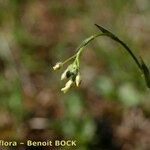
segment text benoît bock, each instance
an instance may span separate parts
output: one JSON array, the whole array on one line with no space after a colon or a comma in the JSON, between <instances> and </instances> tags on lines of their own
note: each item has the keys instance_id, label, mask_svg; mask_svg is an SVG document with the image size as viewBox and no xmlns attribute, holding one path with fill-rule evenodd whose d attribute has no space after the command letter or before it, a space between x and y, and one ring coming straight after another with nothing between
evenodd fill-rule
<instances>
[{"instance_id":1,"label":"text beno\u00eet bock","mask_svg":"<svg viewBox=\"0 0 150 150\"><path fill-rule=\"evenodd\" d=\"M39 147L37 146L56 146L54 147L63 146L67 146L69 147L76 146L76 140L58 140L52 141L48 140L44 141L36 141L28 140L25 142L10 141L0 140L0 146L7 147L15 147L19 145L33 146L37 147L35 146Z\"/></svg>"}]
</instances>

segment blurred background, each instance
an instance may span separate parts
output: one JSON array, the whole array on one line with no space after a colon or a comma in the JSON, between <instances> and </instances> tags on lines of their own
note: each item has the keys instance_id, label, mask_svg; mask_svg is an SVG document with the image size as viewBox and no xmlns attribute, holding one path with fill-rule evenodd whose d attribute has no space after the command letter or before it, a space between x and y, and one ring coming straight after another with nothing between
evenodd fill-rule
<instances>
[{"instance_id":1,"label":"blurred background","mask_svg":"<svg viewBox=\"0 0 150 150\"><path fill-rule=\"evenodd\" d=\"M61 149L94 150L150 150L150 93L146 87L145 82L140 73L136 65L123 48L106 37L100 37L88 45L81 59L81 67L82 83L80 88L73 88L67 94L63 94L60 90L66 83L60 81L60 75L65 68L59 71L53 71L52 67L56 62L64 60L73 55L79 44L86 38L100 31L93 25L96 23L103 26L113 32L125 42L137 54L143 57L143 58L150 68L150 0L144 0L79 0L0 0L0 139L22 141L29 139L36 140L43 140L68 139L77 140L77 148L65 147ZM32 147L19 146L13 149L27 150L36 149ZM39 147L38 149L60 149L57 147ZM12 149L10 148L1 147L0 149Z\"/></svg>"}]
</instances>

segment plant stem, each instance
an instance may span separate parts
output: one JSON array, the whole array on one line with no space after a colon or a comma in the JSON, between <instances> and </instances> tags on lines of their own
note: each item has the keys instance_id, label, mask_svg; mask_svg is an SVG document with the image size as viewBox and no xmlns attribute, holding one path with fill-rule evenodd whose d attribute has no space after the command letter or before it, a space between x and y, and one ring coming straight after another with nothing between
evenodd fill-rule
<instances>
[{"instance_id":1,"label":"plant stem","mask_svg":"<svg viewBox=\"0 0 150 150\"><path fill-rule=\"evenodd\" d=\"M95 24L100 30L103 33L99 33L92 36L83 41L79 47L77 49L78 52L76 54L78 55L76 55L77 57L76 58L79 63L79 58L84 49L84 47L86 47L88 43L89 43L96 38L100 36L106 36L117 42L122 45L125 49L130 55L137 65L138 67L144 75L147 86L150 88L150 72L148 68L142 59L140 60L142 61L139 61L135 54L132 51L127 45L128 44L126 44L115 35L109 31L100 26L96 24Z\"/></svg>"},{"instance_id":2,"label":"plant stem","mask_svg":"<svg viewBox=\"0 0 150 150\"><path fill-rule=\"evenodd\" d=\"M74 55L70 57L66 60L63 62L63 65L70 61L71 60L75 58L76 58L77 54L74 54Z\"/></svg>"},{"instance_id":3,"label":"plant stem","mask_svg":"<svg viewBox=\"0 0 150 150\"><path fill-rule=\"evenodd\" d=\"M105 33L105 36L107 36L117 42L121 44L125 49L126 51L127 49L127 51L131 56L134 60L140 69L142 69L141 65L138 59L135 55L127 45L128 44L126 44L116 36L114 34L100 26L96 24L95 25L102 31L100 32Z\"/></svg>"}]
</instances>

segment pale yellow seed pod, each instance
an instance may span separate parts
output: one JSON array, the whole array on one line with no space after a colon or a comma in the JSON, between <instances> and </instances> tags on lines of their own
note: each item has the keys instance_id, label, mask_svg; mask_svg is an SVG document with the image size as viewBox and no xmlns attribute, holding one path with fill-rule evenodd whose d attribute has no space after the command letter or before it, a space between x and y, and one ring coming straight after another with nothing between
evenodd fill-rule
<instances>
[{"instance_id":1,"label":"pale yellow seed pod","mask_svg":"<svg viewBox=\"0 0 150 150\"><path fill-rule=\"evenodd\" d=\"M60 69L63 65L63 63L61 62L57 62L55 66L53 66L53 69L56 70Z\"/></svg>"},{"instance_id":2,"label":"pale yellow seed pod","mask_svg":"<svg viewBox=\"0 0 150 150\"><path fill-rule=\"evenodd\" d=\"M63 80L67 78L66 72L67 74L68 69L67 69L62 73L61 78L61 80Z\"/></svg>"},{"instance_id":3,"label":"pale yellow seed pod","mask_svg":"<svg viewBox=\"0 0 150 150\"><path fill-rule=\"evenodd\" d=\"M65 86L67 87L71 87L71 86L73 83L74 82L70 79L66 84Z\"/></svg>"},{"instance_id":4,"label":"pale yellow seed pod","mask_svg":"<svg viewBox=\"0 0 150 150\"><path fill-rule=\"evenodd\" d=\"M75 82L77 87L80 85L81 81L81 77L79 73L78 74L76 77Z\"/></svg>"},{"instance_id":5,"label":"pale yellow seed pod","mask_svg":"<svg viewBox=\"0 0 150 150\"><path fill-rule=\"evenodd\" d=\"M64 88L61 89L62 92L66 93L71 87L73 83L72 79L71 81L70 79L66 84Z\"/></svg>"}]
</instances>

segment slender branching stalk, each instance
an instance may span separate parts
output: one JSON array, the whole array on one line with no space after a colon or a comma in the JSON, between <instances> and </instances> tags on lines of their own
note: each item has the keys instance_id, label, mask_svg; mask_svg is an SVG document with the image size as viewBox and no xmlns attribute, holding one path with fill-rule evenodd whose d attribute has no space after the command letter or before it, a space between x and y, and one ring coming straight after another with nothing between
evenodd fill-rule
<instances>
[{"instance_id":1,"label":"slender branching stalk","mask_svg":"<svg viewBox=\"0 0 150 150\"><path fill-rule=\"evenodd\" d=\"M64 88L61 89L61 92L62 90L65 94L75 83L77 87L79 86L81 82L80 67L80 57L84 50L87 45L96 38L100 36L106 36L117 42L122 45L125 49L130 55L137 65L143 75L144 75L146 83L148 88L150 88L150 72L147 66L141 57L139 57L139 60L137 57L129 47L121 40L115 35L109 31L102 27L96 24L95 24L101 32L97 34L91 36L83 41L77 49L75 54L63 62L59 62L52 68L55 70L62 68L64 65L70 61L73 61L62 74L61 76L61 80L68 79L70 80L66 83L66 84Z\"/></svg>"}]
</instances>

